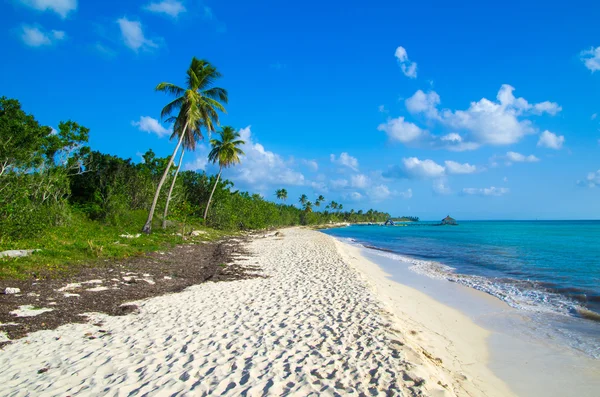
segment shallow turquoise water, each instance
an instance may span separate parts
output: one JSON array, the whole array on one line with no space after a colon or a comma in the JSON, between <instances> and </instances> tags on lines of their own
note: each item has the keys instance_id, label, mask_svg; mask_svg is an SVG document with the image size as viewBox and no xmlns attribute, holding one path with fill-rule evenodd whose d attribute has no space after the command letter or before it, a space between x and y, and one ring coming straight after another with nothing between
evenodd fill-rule
<instances>
[{"instance_id":1,"label":"shallow turquoise water","mask_svg":"<svg viewBox=\"0 0 600 397\"><path fill-rule=\"evenodd\" d=\"M600 221L465 221L456 226L440 226L433 222L408 223L404 226L365 226L359 225L323 231L328 234L377 250L378 255L397 260L409 265L410 270L430 277L452 281L486 292L500 299L530 317L536 327L557 329L557 338L565 341L568 345L600 359Z\"/></svg>"}]
</instances>

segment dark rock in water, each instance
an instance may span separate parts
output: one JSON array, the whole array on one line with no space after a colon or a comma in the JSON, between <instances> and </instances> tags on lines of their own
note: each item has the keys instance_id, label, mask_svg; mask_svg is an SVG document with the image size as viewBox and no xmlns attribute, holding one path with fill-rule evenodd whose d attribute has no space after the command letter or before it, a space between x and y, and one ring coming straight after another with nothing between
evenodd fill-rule
<instances>
[{"instance_id":1,"label":"dark rock in water","mask_svg":"<svg viewBox=\"0 0 600 397\"><path fill-rule=\"evenodd\" d=\"M449 216L448 216L441 221L441 225L458 225L457 221Z\"/></svg>"},{"instance_id":2,"label":"dark rock in water","mask_svg":"<svg viewBox=\"0 0 600 397\"><path fill-rule=\"evenodd\" d=\"M384 225L386 226L390 225L388 226L394 226L395 224L393 220L392 219L388 219L385 223Z\"/></svg>"}]
</instances>

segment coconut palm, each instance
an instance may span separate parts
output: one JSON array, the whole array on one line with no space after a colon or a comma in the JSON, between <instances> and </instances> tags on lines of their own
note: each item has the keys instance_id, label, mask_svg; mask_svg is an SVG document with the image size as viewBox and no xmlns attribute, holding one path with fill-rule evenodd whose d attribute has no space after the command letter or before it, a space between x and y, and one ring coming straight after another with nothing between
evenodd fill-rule
<instances>
[{"instance_id":1,"label":"coconut palm","mask_svg":"<svg viewBox=\"0 0 600 397\"><path fill-rule=\"evenodd\" d=\"M277 199L284 201L287 199L287 190L282 188L283 189L279 189L276 191L276 195Z\"/></svg>"},{"instance_id":2,"label":"coconut palm","mask_svg":"<svg viewBox=\"0 0 600 397\"><path fill-rule=\"evenodd\" d=\"M171 138L178 137L178 142L158 185L149 213L147 221L142 230L145 234L151 232L152 221L161 190L166 178L170 171L175 157L184 140L192 151L195 146L195 142L203 137L199 134L200 126L204 126L209 133L214 130L215 125L219 124L218 111L226 112L222 103L227 103L228 99L227 91L218 87L213 87L214 82L222 75L207 61L198 59L194 57L187 71L186 89L173 84L164 82L157 85L156 90L170 94L177 97L164 107L161 113L161 117L174 123L173 128L174 133ZM170 116L177 111L177 116Z\"/></svg>"},{"instance_id":3,"label":"coconut palm","mask_svg":"<svg viewBox=\"0 0 600 397\"><path fill-rule=\"evenodd\" d=\"M304 205L304 209L306 213L311 213L313 211L312 207L313 205L311 201L306 201L306 203Z\"/></svg>"},{"instance_id":4,"label":"coconut palm","mask_svg":"<svg viewBox=\"0 0 600 397\"><path fill-rule=\"evenodd\" d=\"M299 199L300 204L303 206L305 206L308 200L308 197L304 194L302 194Z\"/></svg>"},{"instance_id":5,"label":"coconut palm","mask_svg":"<svg viewBox=\"0 0 600 397\"><path fill-rule=\"evenodd\" d=\"M315 205L318 207L320 207L321 204L325 199L323 195L319 195L315 202Z\"/></svg>"},{"instance_id":6,"label":"coconut palm","mask_svg":"<svg viewBox=\"0 0 600 397\"><path fill-rule=\"evenodd\" d=\"M212 150L209 154L208 158L210 162L219 164L219 172L208 200L204 214L204 220L206 220L210 204L221 175L223 168L227 168L241 162L240 157L239 156L244 154L243 150L238 146L240 146L246 143L242 140L241 141L239 132L235 131L233 127L225 126L219 132L220 140L216 139L211 139Z\"/></svg>"},{"instance_id":7,"label":"coconut palm","mask_svg":"<svg viewBox=\"0 0 600 397\"><path fill-rule=\"evenodd\" d=\"M338 204L334 201L331 201L329 205L329 206L332 210L336 210L338 208Z\"/></svg>"}]
</instances>

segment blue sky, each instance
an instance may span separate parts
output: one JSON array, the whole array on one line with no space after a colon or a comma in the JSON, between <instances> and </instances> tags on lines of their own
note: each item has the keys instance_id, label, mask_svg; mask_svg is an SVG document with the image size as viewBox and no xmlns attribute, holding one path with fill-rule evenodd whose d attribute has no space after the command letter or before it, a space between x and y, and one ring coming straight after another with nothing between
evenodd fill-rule
<instances>
[{"instance_id":1,"label":"blue sky","mask_svg":"<svg viewBox=\"0 0 600 397\"><path fill-rule=\"evenodd\" d=\"M0 3L0 49L3 54L0 95L16 98L44 124L55 126L62 120L72 119L90 128L93 149L140 161L139 154L151 148L161 155L169 155L175 145L164 136L170 126L160 123L159 114L168 98L153 89L161 80L181 84L192 56L208 59L224 74L219 84L229 91L228 113L221 118L222 124L238 128L247 142L243 164L224 173L240 187L272 198L276 188L286 187L293 202L303 192L313 198L320 194L356 209L378 208L398 215L409 214L435 220L449 214L459 219L600 219L600 26L597 22L600 4L592 1L550 2L504 2L492 5L477 1L450 5L440 1L403 3L396 1L362 2L205 1L169 0L82 2L75 0L5 0ZM206 161L207 145L186 156L185 168L215 171Z\"/></svg>"}]
</instances>

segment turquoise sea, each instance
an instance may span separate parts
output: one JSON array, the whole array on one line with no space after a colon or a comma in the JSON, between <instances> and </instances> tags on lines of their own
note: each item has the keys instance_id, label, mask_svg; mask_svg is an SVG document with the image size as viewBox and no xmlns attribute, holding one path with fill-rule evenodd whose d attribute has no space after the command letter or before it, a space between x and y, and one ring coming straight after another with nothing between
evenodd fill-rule
<instances>
[{"instance_id":1,"label":"turquoise sea","mask_svg":"<svg viewBox=\"0 0 600 397\"><path fill-rule=\"evenodd\" d=\"M600 359L600 221L461 221L458 226L438 226L439 222L425 222L407 223L400 226L369 226L357 225L324 231L326 233L375 250L378 254L409 265L410 270L429 277L444 279L474 288L494 296L530 316L535 321L560 330L561 336L570 341L568 345Z\"/></svg>"}]
</instances>

